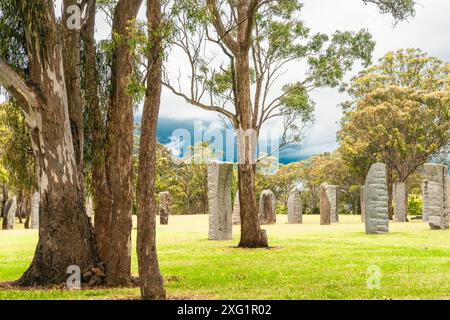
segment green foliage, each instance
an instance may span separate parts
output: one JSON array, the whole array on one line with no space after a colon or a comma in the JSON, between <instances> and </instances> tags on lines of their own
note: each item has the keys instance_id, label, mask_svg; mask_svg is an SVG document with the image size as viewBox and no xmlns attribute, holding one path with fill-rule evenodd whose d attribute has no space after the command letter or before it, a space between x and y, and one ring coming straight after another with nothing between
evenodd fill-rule
<instances>
[{"instance_id":1,"label":"green foliage","mask_svg":"<svg viewBox=\"0 0 450 320\"><path fill-rule=\"evenodd\" d=\"M338 135L341 145L340 151L349 165L365 173L375 160L385 162L391 170L395 170L398 180L403 181L420 166L431 159L450 143L450 65L415 49L408 49L387 53L380 61L378 65L372 66L362 72L352 80L349 90L353 100L346 104L346 112L342 122L342 128Z\"/></svg>"},{"instance_id":2,"label":"green foliage","mask_svg":"<svg viewBox=\"0 0 450 320\"><path fill-rule=\"evenodd\" d=\"M419 195L414 194L410 194L408 197L408 214L412 216L415 216L422 215L423 211L422 210L422 197Z\"/></svg>"},{"instance_id":3,"label":"green foliage","mask_svg":"<svg viewBox=\"0 0 450 320\"><path fill-rule=\"evenodd\" d=\"M2 180L7 180L11 187L17 191L26 192L31 192L37 189L36 174L36 165L35 160L31 146L30 138L25 120L19 107L13 102L0 104L0 127L5 134L0 140L0 165Z\"/></svg>"}]
</instances>

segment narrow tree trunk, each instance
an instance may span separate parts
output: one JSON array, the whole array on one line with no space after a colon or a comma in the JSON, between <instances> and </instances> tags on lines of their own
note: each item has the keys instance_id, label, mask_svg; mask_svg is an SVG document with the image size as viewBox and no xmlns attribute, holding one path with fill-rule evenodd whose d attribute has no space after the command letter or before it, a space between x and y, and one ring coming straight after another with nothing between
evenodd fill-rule
<instances>
[{"instance_id":1,"label":"narrow tree trunk","mask_svg":"<svg viewBox=\"0 0 450 320\"><path fill-rule=\"evenodd\" d=\"M108 140L108 159L107 176L112 198L112 210L110 228L108 257L106 267L106 284L110 286L126 286L130 284L131 274L131 246L133 179L132 157L133 153L133 130L134 126L133 111L133 101L127 90L133 70L134 56L129 42L130 32L130 24L136 17L143 0L120 0L115 8L113 26L112 31L116 38L117 43L113 57L112 74L112 85L111 104L109 117Z\"/></svg>"},{"instance_id":2,"label":"narrow tree trunk","mask_svg":"<svg viewBox=\"0 0 450 320\"><path fill-rule=\"evenodd\" d=\"M256 177L256 148L257 134L256 129L252 125L252 115L250 99L250 73L248 52L238 56L236 60L236 81L237 101L236 106L238 117L239 128L238 137L238 154L239 152L238 168L241 226L241 237L239 247L255 248L268 246L267 237L263 235L259 222L259 211L256 199L256 187L255 183Z\"/></svg>"},{"instance_id":3,"label":"narrow tree trunk","mask_svg":"<svg viewBox=\"0 0 450 320\"><path fill-rule=\"evenodd\" d=\"M162 275L161 277L157 256L156 245L156 190L155 186L156 170L156 135L162 84L162 58L161 35L161 0L148 0L147 9L147 16L149 27L149 38L151 45L148 54L148 67L147 89L141 126L137 199L138 213L137 248L139 275L142 300L154 299L165 299L165 294Z\"/></svg>"},{"instance_id":4,"label":"narrow tree trunk","mask_svg":"<svg viewBox=\"0 0 450 320\"><path fill-rule=\"evenodd\" d=\"M1 206L0 217L2 217L3 219L4 215L5 207L9 197L8 190L6 183L3 183L2 186L2 199Z\"/></svg>"},{"instance_id":5,"label":"narrow tree trunk","mask_svg":"<svg viewBox=\"0 0 450 320\"><path fill-rule=\"evenodd\" d=\"M77 6L77 0L63 0L62 34L64 74L66 86L68 109L73 143L78 174L81 188L84 196L84 124L81 98L80 53L80 39L81 17L78 26L72 23L76 20L71 19L72 12L68 9L72 6Z\"/></svg>"},{"instance_id":6,"label":"narrow tree trunk","mask_svg":"<svg viewBox=\"0 0 450 320\"><path fill-rule=\"evenodd\" d=\"M103 119L102 112L98 96L98 91L96 63L95 28L96 1L91 1L87 9L87 17L83 32L84 49L85 75L86 106L88 117L86 126L91 135L92 171L92 183L94 202L94 227L100 258L105 263L108 257L109 241L109 230L111 218L112 204L111 194L108 185L106 173L106 157L105 153L106 137L105 119Z\"/></svg>"}]
</instances>

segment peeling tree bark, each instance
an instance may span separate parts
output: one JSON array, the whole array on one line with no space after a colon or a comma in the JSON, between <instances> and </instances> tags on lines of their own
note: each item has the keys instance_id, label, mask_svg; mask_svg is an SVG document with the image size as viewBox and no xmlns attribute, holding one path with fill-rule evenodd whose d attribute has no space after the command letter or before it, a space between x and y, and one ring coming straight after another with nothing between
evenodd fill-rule
<instances>
[{"instance_id":1,"label":"peeling tree bark","mask_svg":"<svg viewBox=\"0 0 450 320\"><path fill-rule=\"evenodd\" d=\"M120 0L116 6L114 16L112 31L118 38L113 58L112 75L112 86L111 103L108 127L108 155L107 176L112 198L112 211L110 229L109 249L106 268L106 284L110 286L125 286L130 284L131 270L131 242L133 170L132 163L133 141L133 126L134 126L132 97L128 94L127 89L133 68L134 57L128 41L130 34L130 24L136 17L143 0Z\"/></svg>"},{"instance_id":2,"label":"peeling tree bark","mask_svg":"<svg viewBox=\"0 0 450 320\"><path fill-rule=\"evenodd\" d=\"M29 63L29 83L25 81L0 59L0 83L17 101L23 110L30 132L33 151L36 158L39 190L41 197L39 239L33 260L29 268L17 282L18 286L58 284L66 281L66 269L71 265L78 265L82 270L97 265L99 261L93 230L84 209L84 201L78 174L75 154L72 141L62 55L61 41L58 37L56 22L52 1L40 0L40 15L27 11L29 7L25 6L21 13L25 30Z\"/></svg>"},{"instance_id":3,"label":"peeling tree bark","mask_svg":"<svg viewBox=\"0 0 450 320\"><path fill-rule=\"evenodd\" d=\"M146 300L153 299L165 299L165 294L163 283L163 279L160 273L156 249L156 201L155 197L156 151L156 134L162 86L162 57L161 36L161 0L148 0L147 9L147 17L149 25L149 40L151 44L148 54L148 65L147 88L141 126L137 195L138 215L137 247L140 287L142 299Z\"/></svg>"}]
</instances>

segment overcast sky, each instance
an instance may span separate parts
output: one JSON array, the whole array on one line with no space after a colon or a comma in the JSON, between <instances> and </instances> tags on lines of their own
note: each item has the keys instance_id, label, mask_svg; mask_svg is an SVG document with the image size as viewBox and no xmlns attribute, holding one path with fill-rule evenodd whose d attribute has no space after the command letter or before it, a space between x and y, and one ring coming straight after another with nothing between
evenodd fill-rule
<instances>
[{"instance_id":1,"label":"overcast sky","mask_svg":"<svg viewBox=\"0 0 450 320\"><path fill-rule=\"evenodd\" d=\"M416 16L407 21L401 22L394 27L392 17L388 15L381 15L374 5L364 5L363 0L305 0L302 19L311 30L311 33L322 33L331 34L338 30L358 31L363 28L368 29L376 43L373 59L374 63L388 51L408 47L420 48L424 51L445 61L450 61L450 0L418 0L419 4L416 9ZM323 88L312 93L312 97L316 103L315 117L316 121L307 131L307 136L303 144L299 147L292 148L283 153L284 162L305 158L315 154L334 150L337 146L335 137L341 115L341 111L338 105L347 99L345 95L338 93L336 89ZM220 127L220 121L215 113L204 111L187 104L181 99L172 95L168 90L164 89L162 99L158 137L162 143L167 143L172 140L171 133L179 127L191 127L194 121L203 120L206 127ZM298 81L302 79L305 71L301 64L293 64L289 69L279 85ZM186 70L186 62L175 50L170 56L166 67L171 70ZM106 23L98 19L97 38L103 38L109 36L110 29ZM347 80L359 71L361 67L357 66L347 76ZM281 126L276 123L271 123L270 130ZM140 16L144 17L145 8L141 9ZM56 1L58 9L60 2Z\"/></svg>"},{"instance_id":2,"label":"overcast sky","mask_svg":"<svg viewBox=\"0 0 450 320\"><path fill-rule=\"evenodd\" d=\"M450 0L419 0L416 16L408 21L398 23L394 28L392 17L388 15L381 15L374 5L366 5L360 0L306 0L304 5L302 18L313 33L319 32L329 34L339 30L359 31L362 27L368 29L376 42L373 59L374 63L388 51L411 47L420 48L432 55L446 61L450 61ZM315 124L307 130L307 136L302 145L291 149L283 153L284 162L303 158L320 153L334 150L337 146L335 137L341 115L341 109L337 106L346 99L345 94L341 94L335 89L324 88L313 92L312 96L316 103ZM173 96L170 92L164 90L162 99L161 116L164 120L164 126L170 126L170 119L179 124L181 120L189 124L195 120L213 121L218 118L214 113L203 111L186 104L183 100ZM304 74L304 70L301 65L296 65L288 70L282 81L288 83L300 80ZM176 52L169 57L169 64L171 68L182 68L185 63ZM160 141L167 141L168 127L159 129ZM347 79L359 72L360 67L356 66L353 71L348 74Z\"/></svg>"}]
</instances>

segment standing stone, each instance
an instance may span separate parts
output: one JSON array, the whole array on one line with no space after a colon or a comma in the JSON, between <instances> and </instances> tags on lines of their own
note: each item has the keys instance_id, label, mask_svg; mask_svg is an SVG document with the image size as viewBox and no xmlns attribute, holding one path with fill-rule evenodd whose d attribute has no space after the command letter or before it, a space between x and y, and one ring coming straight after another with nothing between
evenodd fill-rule
<instances>
[{"instance_id":1,"label":"standing stone","mask_svg":"<svg viewBox=\"0 0 450 320\"><path fill-rule=\"evenodd\" d=\"M159 193L159 197L160 201L159 208L160 224L163 225L167 225L168 223L170 211L170 196L169 192L165 191Z\"/></svg>"},{"instance_id":2,"label":"standing stone","mask_svg":"<svg viewBox=\"0 0 450 320\"><path fill-rule=\"evenodd\" d=\"M421 189L422 187L422 218L424 222L428 222L429 220L429 213L430 211L428 207L429 202L428 197L428 191L429 193L428 185L428 181L425 179L423 179Z\"/></svg>"},{"instance_id":3,"label":"standing stone","mask_svg":"<svg viewBox=\"0 0 450 320\"><path fill-rule=\"evenodd\" d=\"M449 205L448 190L448 170L447 166L434 164L425 164L424 169L426 180L424 187L423 211L424 215L428 221L431 229L449 229L449 222L448 218L450 209Z\"/></svg>"},{"instance_id":4,"label":"standing stone","mask_svg":"<svg viewBox=\"0 0 450 320\"><path fill-rule=\"evenodd\" d=\"M232 221L234 225L239 225L241 222L240 211L239 192L237 190L234 201L232 217Z\"/></svg>"},{"instance_id":5,"label":"standing stone","mask_svg":"<svg viewBox=\"0 0 450 320\"><path fill-rule=\"evenodd\" d=\"M39 212L40 196L39 192L34 192L31 198L31 212L29 228L32 229L39 229Z\"/></svg>"},{"instance_id":6,"label":"standing stone","mask_svg":"<svg viewBox=\"0 0 450 320\"><path fill-rule=\"evenodd\" d=\"M330 204L330 219L331 223L334 223L339 222L338 211L338 186L331 185L327 185L326 188L326 193L328 197Z\"/></svg>"},{"instance_id":7,"label":"standing stone","mask_svg":"<svg viewBox=\"0 0 450 320\"><path fill-rule=\"evenodd\" d=\"M301 195L298 189L294 188L290 193L289 195L288 202L288 223L291 224L301 224L302 222L302 204Z\"/></svg>"},{"instance_id":8,"label":"standing stone","mask_svg":"<svg viewBox=\"0 0 450 320\"><path fill-rule=\"evenodd\" d=\"M361 222L365 223L365 207L364 190L364 186L361 186L360 191L360 200L361 218Z\"/></svg>"},{"instance_id":9,"label":"standing stone","mask_svg":"<svg viewBox=\"0 0 450 320\"><path fill-rule=\"evenodd\" d=\"M266 190L261 193L259 209L260 209L259 216L260 224L275 224L276 222L276 210L275 212L276 205L276 201L275 196L272 191L268 190Z\"/></svg>"},{"instance_id":10,"label":"standing stone","mask_svg":"<svg viewBox=\"0 0 450 320\"><path fill-rule=\"evenodd\" d=\"M365 229L367 234L380 234L389 232L388 198L387 185L386 179L387 175L386 169L386 165L381 163L377 163L372 165L366 178L364 189L365 213Z\"/></svg>"},{"instance_id":11,"label":"standing stone","mask_svg":"<svg viewBox=\"0 0 450 320\"><path fill-rule=\"evenodd\" d=\"M406 190L406 186L405 182L396 182L393 186L393 190L394 212L394 220L397 222L406 222L407 205Z\"/></svg>"},{"instance_id":12,"label":"standing stone","mask_svg":"<svg viewBox=\"0 0 450 320\"><path fill-rule=\"evenodd\" d=\"M210 163L208 166L208 197L209 219L209 240L228 240L232 239L232 216L231 185L233 165L228 163Z\"/></svg>"},{"instance_id":13,"label":"standing stone","mask_svg":"<svg viewBox=\"0 0 450 320\"><path fill-rule=\"evenodd\" d=\"M331 205L327 192L327 186L324 182L320 187L320 224L323 225L330 225L331 223Z\"/></svg>"},{"instance_id":14,"label":"standing stone","mask_svg":"<svg viewBox=\"0 0 450 320\"><path fill-rule=\"evenodd\" d=\"M89 218L92 219L93 215L93 201L92 196L89 196L87 200L86 209L86 213Z\"/></svg>"},{"instance_id":15,"label":"standing stone","mask_svg":"<svg viewBox=\"0 0 450 320\"><path fill-rule=\"evenodd\" d=\"M14 229L17 207L17 201L16 197L12 197L7 203L5 207L4 215L3 219L2 228L5 230L10 230Z\"/></svg>"}]
</instances>

